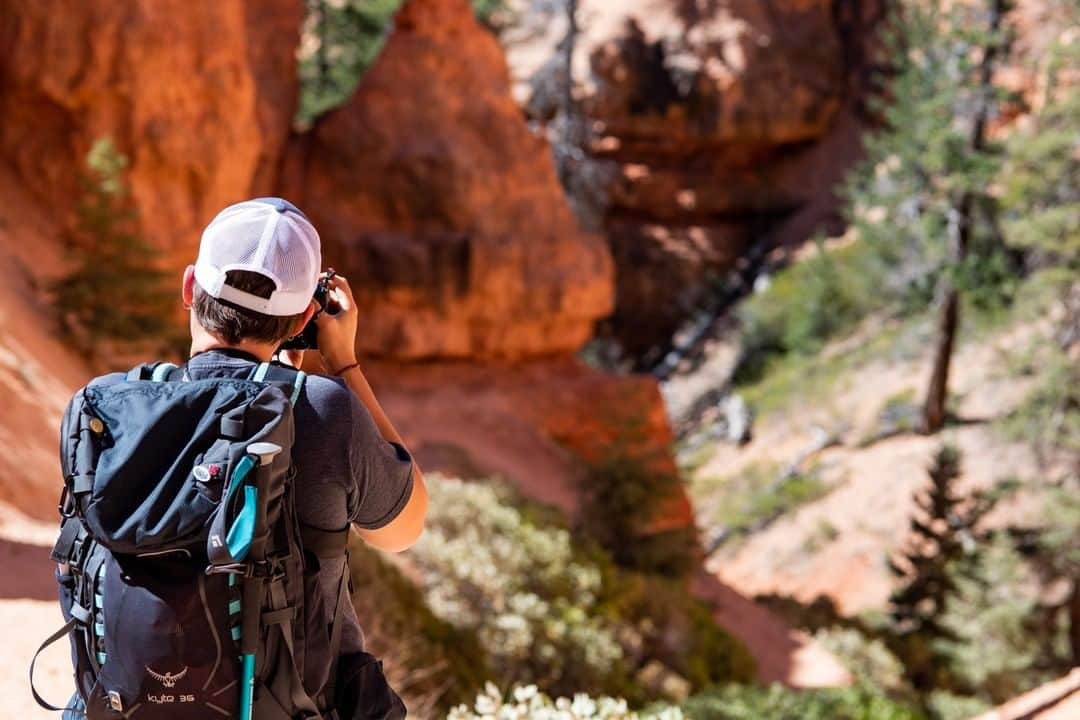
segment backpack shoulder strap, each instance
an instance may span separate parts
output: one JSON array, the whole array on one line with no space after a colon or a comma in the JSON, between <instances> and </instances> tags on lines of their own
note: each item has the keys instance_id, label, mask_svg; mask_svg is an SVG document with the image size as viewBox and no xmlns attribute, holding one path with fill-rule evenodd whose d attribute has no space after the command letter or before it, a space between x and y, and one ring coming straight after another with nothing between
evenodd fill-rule
<instances>
[{"instance_id":1,"label":"backpack shoulder strap","mask_svg":"<svg viewBox=\"0 0 1080 720\"><path fill-rule=\"evenodd\" d=\"M126 381L133 381L150 380L156 382L161 382L169 379L169 375L178 368L175 364L167 362L158 361L151 363L143 363L134 367L128 371Z\"/></svg>"},{"instance_id":2,"label":"backpack shoulder strap","mask_svg":"<svg viewBox=\"0 0 1080 720\"><path fill-rule=\"evenodd\" d=\"M294 407L298 400L307 376L305 372L280 363L263 362L253 370L250 379L256 382L265 382L291 386L290 402Z\"/></svg>"},{"instance_id":3,"label":"backpack shoulder strap","mask_svg":"<svg viewBox=\"0 0 1080 720\"><path fill-rule=\"evenodd\" d=\"M162 382L168 380L172 371L178 369L175 364L167 362L160 362L154 365L151 377L151 380L155 382Z\"/></svg>"}]
</instances>

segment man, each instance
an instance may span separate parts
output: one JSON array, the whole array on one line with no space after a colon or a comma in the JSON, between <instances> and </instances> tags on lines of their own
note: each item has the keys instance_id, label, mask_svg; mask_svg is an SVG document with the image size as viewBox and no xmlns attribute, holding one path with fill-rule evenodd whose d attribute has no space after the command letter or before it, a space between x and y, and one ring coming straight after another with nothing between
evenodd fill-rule
<instances>
[{"instance_id":1,"label":"man","mask_svg":"<svg viewBox=\"0 0 1080 720\"><path fill-rule=\"evenodd\" d=\"M294 404L295 438L291 453L296 472L296 508L302 526L332 532L352 525L370 546L393 552L405 550L421 536L428 500L424 479L395 428L382 409L357 362L354 345L359 315L347 279L337 274L329 282L328 303L336 312L318 315L318 351L331 376L309 376ZM188 379L249 377L255 365L274 359L282 342L302 331L319 309L313 297L321 272L320 237L306 216L292 204L279 198L259 198L230 206L219 213L204 231L197 261L183 272L182 299L190 314L191 356L184 368ZM319 583L323 605L329 610L336 608L345 557L336 561L320 560ZM344 609L340 657L363 650L363 635L351 602ZM284 351L288 364L299 365L303 351Z\"/></svg>"},{"instance_id":2,"label":"man","mask_svg":"<svg viewBox=\"0 0 1080 720\"><path fill-rule=\"evenodd\" d=\"M330 281L329 301L339 309L335 314L321 313L317 318L319 353L334 377L310 376L294 409L296 439L292 453L298 472L298 510L302 523L325 530L339 529L352 522L368 545L395 553L409 548L421 534L427 506L427 492L421 472L411 458L401 438L380 405L356 361L355 348L358 314L347 279L337 274ZM301 332L319 308L313 297L321 269L320 237L305 215L291 203L277 198L261 198L227 207L205 228L196 264L184 271L182 293L185 307L190 309L191 357L186 366L190 377L247 377L254 364L272 359L283 341ZM326 580L335 585L341 568L324 568ZM355 640L359 640L358 624L349 610ZM289 351L288 360L297 365L301 354Z\"/></svg>"}]
</instances>

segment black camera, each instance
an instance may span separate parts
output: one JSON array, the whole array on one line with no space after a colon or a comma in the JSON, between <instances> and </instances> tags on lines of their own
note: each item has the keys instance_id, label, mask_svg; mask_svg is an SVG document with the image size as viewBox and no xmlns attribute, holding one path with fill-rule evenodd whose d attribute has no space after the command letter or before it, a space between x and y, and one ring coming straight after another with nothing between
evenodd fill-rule
<instances>
[{"instance_id":1,"label":"black camera","mask_svg":"<svg viewBox=\"0 0 1080 720\"><path fill-rule=\"evenodd\" d=\"M336 305L331 305L329 299L329 281L336 273L332 268L322 274L317 284L313 297L320 307L300 333L288 339L280 346L279 350L294 350L317 349L318 329L315 319L324 312L332 315L336 313L338 309Z\"/></svg>"}]
</instances>

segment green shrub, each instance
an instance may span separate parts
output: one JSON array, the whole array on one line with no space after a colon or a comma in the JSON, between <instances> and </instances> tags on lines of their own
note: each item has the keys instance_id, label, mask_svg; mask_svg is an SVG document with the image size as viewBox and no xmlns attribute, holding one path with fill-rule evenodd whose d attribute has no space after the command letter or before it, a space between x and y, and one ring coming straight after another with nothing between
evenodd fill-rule
<instances>
[{"instance_id":1,"label":"green shrub","mask_svg":"<svg viewBox=\"0 0 1080 720\"><path fill-rule=\"evenodd\" d=\"M685 715L696 720L830 720L920 720L923 716L917 711L866 687L793 690L776 685L766 688L734 685L699 693L682 705Z\"/></svg>"},{"instance_id":2,"label":"green shrub","mask_svg":"<svg viewBox=\"0 0 1080 720\"><path fill-rule=\"evenodd\" d=\"M675 474L651 469L649 459L636 459L620 452L613 452L605 459L590 465L582 485L583 506L579 531L582 537L603 547L622 568L676 578L685 578L700 563L701 551L694 526L657 532L648 531L663 503L681 496L685 491L682 480Z\"/></svg>"},{"instance_id":3,"label":"green shrub","mask_svg":"<svg viewBox=\"0 0 1080 720\"><path fill-rule=\"evenodd\" d=\"M1080 140L1077 133L1077 118L1080 114L1080 91L1067 77L1080 66L1080 45L1073 41L1049 49L1051 71L1045 91L1048 102L1031 120L1028 126L1013 134L1008 140L1006 165L1002 174L1004 192L1001 201L1006 238L1010 244L1028 253L1030 266L1060 265L1070 267L1075 271L1080 265L1080 184L1075 180L1080 174Z\"/></svg>"},{"instance_id":4,"label":"green shrub","mask_svg":"<svg viewBox=\"0 0 1080 720\"><path fill-rule=\"evenodd\" d=\"M505 683L536 683L549 692L568 693L583 687L609 687L627 674L622 649L616 638L616 623L597 612L602 579L598 568L576 557L568 529L531 523L517 507L509 490L489 485L432 477L429 482L431 500L426 532L410 553L420 571L428 603L438 617L476 634L496 676Z\"/></svg>"},{"instance_id":5,"label":"green shrub","mask_svg":"<svg viewBox=\"0 0 1080 720\"><path fill-rule=\"evenodd\" d=\"M610 617L619 619L638 640L641 660L655 659L689 682L693 690L716 684L752 682L756 677L756 664L746 647L714 621L708 606L689 595L684 582L653 575L649 575L622 570L602 558L597 561L605 576L601 598L601 611ZM611 690L636 702L642 702L652 698L639 685L633 684Z\"/></svg>"},{"instance_id":6,"label":"green shrub","mask_svg":"<svg viewBox=\"0 0 1080 720\"><path fill-rule=\"evenodd\" d=\"M957 592L947 605L941 623L948 633L936 642L935 648L948 663L952 674L962 687L974 689L973 694L989 704L998 704L1052 679L1058 674L1055 669L1045 670L1045 639L1036 627L1039 599L1034 589L1035 579L1007 538L999 536L982 545L973 566L965 572L953 574Z\"/></svg>"},{"instance_id":7,"label":"green shrub","mask_svg":"<svg viewBox=\"0 0 1080 720\"><path fill-rule=\"evenodd\" d=\"M490 684L482 694L478 695L472 707L463 705L453 709L447 720L490 720L497 718L504 720L518 719L541 720L638 720L639 714L631 711L625 699L605 697L594 698L584 693L576 693L572 698L562 697L554 699L541 692L533 685L515 687L506 698L496 687ZM641 716L654 720L682 720L682 712L677 708L667 707Z\"/></svg>"},{"instance_id":8,"label":"green shrub","mask_svg":"<svg viewBox=\"0 0 1080 720\"><path fill-rule=\"evenodd\" d=\"M981 715L990 710L991 706L984 701L976 698L958 695L945 691L936 691L929 694L926 703L931 720L969 720Z\"/></svg>"},{"instance_id":9,"label":"green shrub","mask_svg":"<svg viewBox=\"0 0 1080 720\"><path fill-rule=\"evenodd\" d=\"M1080 458L1080 370L1065 352L1047 343L1033 360L1038 379L1023 401L999 423L1008 438L1029 444L1041 460L1048 461L1056 457L1071 458L1074 464Z\"/></svg>"},{"instance_id":10,"label":"green shrub","mask_svg":"<svg viewBox=\"0 0 1080 720\"><path fill-rule=\"evenodd\" d=\"M814 353L829 339L850 330L867 315L895 300L884 280L888 272L888 261L874 245L856 240L840 249L827 250L819 242L816 254L776 274L764 291L754 294L739 307L738 315L743 335L743 354L735 375L736 383L746 383L761 378L770 360L784 355Z\"/></svg>"},{"instance_id":11,"label":"green shrub","mask_svg":"<svg viewBox=\"0 0 1080 720\"><path fill-rule=\"evenodd\" d=\"M831 488L818 475L815 468L786 475L774 464L752 464L737 474L721 479L706 480L697 484L695 494L699 506L717 507L716 513L705 519L709 524L718 524L728 536L741 536L757 531L779 517L828 494Z\"/></svg>"},{"instance_id":12,"label":"green shrub","mask_svg":"<svg viewBox=\"0 0 1080 720\"><path fill-rule=\"evenodd\" d=\"M892 693L904 692L908 690L904 680L904 668L896 656L891 653L886 645L881 639L868 637L867 633L853 627L844 628L834 626L819 630L814 635L814 639L826 650L834 655L852 674L857 681L869 687L881 688Z\"/></svg>"},{"instance_id":13,"label":"green shrub","mask_svg":"<svg viewBox=\"0 0 1080 720\"><path fill-rule=\"evenodd\" d=\"M708 609L688 594L685 580L625 570L596 544L575 544L564 519L541 507L523 502L506 487L462 482L435 476L428 478L432 501L425 535L409 553L421 574L424 597L437 616L477 637L482 656L488 657L492 678L502 685L534 683L547 693L567 695L582 689L624 697L635 705L656 699L663 692L639 682L639 669L655 661L696 688L720 682L747 682L755 677L754 661L744 646L714 622Z\"/></svg>"}]
</instances>

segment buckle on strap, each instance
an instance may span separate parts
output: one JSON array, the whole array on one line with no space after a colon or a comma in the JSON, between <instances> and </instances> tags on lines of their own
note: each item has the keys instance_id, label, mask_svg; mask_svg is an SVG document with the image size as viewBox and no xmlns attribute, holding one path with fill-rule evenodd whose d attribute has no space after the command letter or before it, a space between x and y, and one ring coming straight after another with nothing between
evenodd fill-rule
<instances>
[{"instance_id":1,"label":"buckle on strap","mask_svg":"<svg viewBox=\"0 0 1080 720\"><path fill-rule=\"evenodd\" d=\"M293 620L297 617L297 612L294 606L287 607L262 613L262 621L264 625L279 624Z\"/></svg>"},{"instance_id":2,"label":"buckle on strap","mask_svg":"<svg viewBox=\"0 0 1080 720\"><path fill-rule=\"evenodd\" d=\"M268 578L273 574L273 567L271 561L259 561L255 562L249 562L222 564L209 564L204 571L206 575L223 574L232 574L247 578L254 577Z\"/></svg>"},{"instance_id":3,"label":"buckle on strap","mask_svg":"<svg viewBox=\"0 0 1080 720\"><path fill-rule=\"evenodd\" d=\"M72 603L70 610L70 614L72 619L83 625L89 625L92 615L91 611L87 608L77 603Z\"/></svg>"},{"instance_id":4,"label":"buckle on strap","mask_svg":"<svg viewBox=\"0 0 1080 720\"><path fill-rule=\"evenodd\" d=\"M59 513L62 518L69 519L76 515L76 505L74 497L68 484L65 483L61 493L57 508Z\"/></svg>"},{"instance_id":5,"label":"buckle on strap","mask_svg":"<svg viewBox=\"0 0 1080 720\"><path fill-rule=\"evenodd\" d=\"M65 515L66 519L62 523L59 534L50 556L51 560L58 563L70 563L77 562L82 553L82 546L89 535L81 521Z\"/></svg>"}]
</instances>

